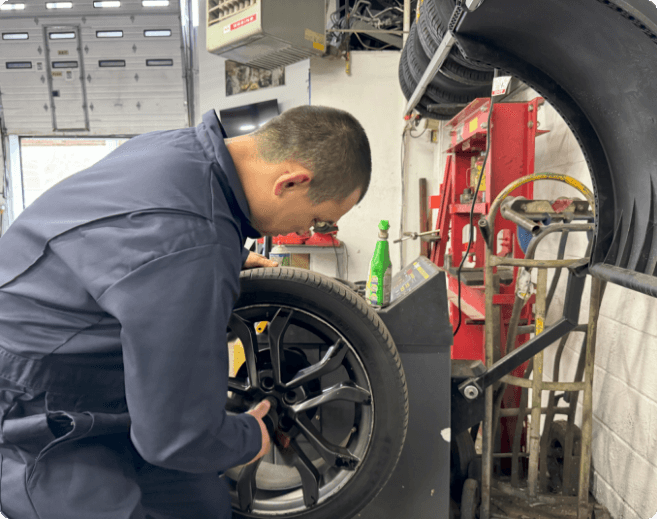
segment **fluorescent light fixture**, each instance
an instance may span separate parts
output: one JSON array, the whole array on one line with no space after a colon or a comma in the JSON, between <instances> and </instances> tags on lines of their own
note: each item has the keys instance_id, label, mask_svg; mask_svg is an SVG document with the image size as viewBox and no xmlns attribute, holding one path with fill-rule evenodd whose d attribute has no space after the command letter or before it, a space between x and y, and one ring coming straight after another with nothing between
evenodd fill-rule
<instances>
[{"instance_id":1,"label":"fluorescent light fixture","mask_svg":"<svg viewBox=\"0 0 657 519\"><path fill-rule=\"evenodd\" d=\"M168 1L170 0L142 0L142 6L145 7L168 7L170 2Z\"/></svg>"},{"instance_id":2,"label":"fluorescent light fixture","mask_svg":"<svg viewBox=\"0 0 657 519\"><path fill-rule=\"evenodd\" d=\"M126 65L126 61L124 60L100 60L99 63L99 67L125 67Z\"/></svg>"},{"instance_id":3,"label":"fluorescent light fixture","mask_svg":"<svg viewBox=\"0 0 657 519\"><path fill-rule=\"evenodd\" d=\"M250 131L256 129L256 126L252 124L247 124L239 127L239 130L242 131Z\"/></svg>"},{"instance_id":4,"label":"fluorescent light fixture","mask_svg":"<svg viewBox=\"0 0 657 519\"><path fill-rule=\"evenodd\" d=\"M60 39L75 39L77 33L73 32L51 32L53 33L49 33L49 37L51 40Z\"/></svg>"},{"instance_id":5,"label":"fluorescent light fixture","mask_svg":"<svg viewBox=\"0 0 657 519\"><path fill-rule=\"evenodd\" d=\"M146 60L146 65L149 66L173 66L173 59L148 59L150 60Z\"/></svg>"},{"instance_id":6,"label":"fluorescent light fixture","mask_svg":"<svg viewBox=\"0 0 657 519\"><path fill-rule=\"evenodd\" d=\"M24 10L25 8L25 4L21 3L11 4L7 3L3 3L5 4L0 5L0 10Z\"/></svg>"},{"instance_id":7,"label":"fluorescent light fixture","mask_svg":"<svg viewBox=\"0 0 657 519\"><path fill-rule=\"evenodd\" d=\"M20 33L3 33L2 35L2 39L5 40L25 40L29 39L29 34L26 32L22 32Z\"/></svg>"},{"instance_id":8,"label":"fluorescent light fixture","mask_svg":"<svg viewBox=\"0 0 657 519\"><path fill-rule=\"evenodd\" d=\"M93 7L96 8L116 8L120 7L121 3L120 1L114 0L105 0L101 1L94 1L93 3Z\"/></svg>"},{"instance_id":9,"label":"fluorescent light fixture","mask_svg":"<svg viewBox=\"0 0 657 519\"><path fill-rule=\"evenodd\" d=\"M147 37L167 37L171 36L172 32L172 31L168 29L165 29L161 30L145 30L144 32L144 36Z\"/></svg>"},{"instance_id":10,"label":"fluorescent light fixture","mask_svg":"<svg viewBox=\"0 0 657 519\"><path fill-rule=\"evenodd\" d=\"M99 38L119 38L123 37L123 31L121 30L114 30L112 31L97 31L96 33L96 37Z\"/></svg>"},{"instance_id":11,"label":"fluorescent light fixture","mask_svg":"<svg viewBox=\"0 0 657 519\"><path fill-rule=\"evenodd\" d=\"M63 8L69 9L73 7L73 3L71 2L47 2L46 4L46 8L49 9L65 9Z\"/></svg>"},{"instance_id":12,"label":"fluorescent light fixture","mask_svg":"<svg viewBox=\"0 0 657 519\"><path fill-rule=\"evenodd\" d=\"M78 62L76 61L62 61L60 62L53 62L52 64L52 68L78 68Z\"/></svg>"},{"instance_id":13,"label":"fluorescent light fixture","mask_svg":"<svg viewBox=\"0 0 657 519\"><path fill-rule=\"evenodd\" d=\"M32 67L32 62L26 61L28 62L6 62L6 68L9 69L31 69Z\"/></svg>"}]
</instances>

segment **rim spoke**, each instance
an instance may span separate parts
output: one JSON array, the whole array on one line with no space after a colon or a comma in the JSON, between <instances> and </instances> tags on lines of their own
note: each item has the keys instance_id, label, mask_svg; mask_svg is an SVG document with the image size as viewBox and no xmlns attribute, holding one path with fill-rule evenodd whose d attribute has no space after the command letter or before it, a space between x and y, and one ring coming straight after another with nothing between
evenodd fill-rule
<instances>
[{"instance_id":1,"label":"rim spoke","mask_svg":"<svg viewBox=\"0 0 657 519\"><path fill-rule=\"evenodd\" d=\"M316 379L333 371L339 368L348 350L345 343L342 339L338 339L328 350L322 359L317 363L299 371L291 381L283 387L290 388L295 388L311 380Z\"/></svg>"},{"instance_id":2,"label":"rim spoke","mask_svg":"<svg viewBox=\"0 0 657 519\"><path fill-rule=\"evenodd\" d=\"M283 309L279 309L270 323L268 327L268 336L274 381L278 385L282 384L281 377L281 365L285 362L282 344L282 338L290 322L290 320L294 312Z\"/></svg>"},{"instance_id":3,"label":"rim spoke","mask_svg":"<svg viewBox=\"0 0 657 519\"><path fill-rule=\"evenodd\" d=\"M243 396L249 396L249 388L247 384L236 378L228 378L228 390Z\"/></svg>"},{"instance_id":4,"label":"rim spoke","mask_svg":"<svg viewBox=\"0 0 657 519\"><path fill-rule=\"evenodd\" d=\"M308 441L318 453L329 465L340 469L355 470L360 462L360 460L352 454L346 448L330 443L319 433L305 414L300 414L294 421Z\"/></svg>"},{"instance_id":5,"label":"rim spoke","mask_svg":"<svg viewBox=\"0 0 657 519\"><path fill-rule=\"evenodd\" d=\"M239 507L241 511L249 513L252 509L256 491L257 491L256 482L256 474L260 464L261 458L255 462L244 466L240 471L236 487Z\"/></svg>"},{"instance_id":6,"label":"rim spoke","mask_svg":"<svg viewBox=\"0 0 657 519\"><path fill-rule=\"evenodd\" d=\"M320 476L319 472L294 439L290 443L296 454L294 464L301 477L304 503L309 508L314 506L319 501L319 482Z\"/></svg>"},{"instance_id":7,"label":"rim spoke","mask_svg":"<svg viewBox=\"0 0 657 519\"><path fill-rule=\"evenodd\" d=\"M229 321L229 327L241 340L244 351L249 382L251 388L259 388L260 384L256 361L257 347L257 337L255 329L252 324L233 313Z\"/></svg>"},{"instance_id":8,"label":"rim spoke","mask_svg":"<svg viewBox=\"0 0 657 519\"><path fill-rule=\"evenodd\" d=\"M342 382L324 390L321 395L309 399L292 406L295 413L300 413L332 401L348 401L360 404L371 405L371 393L349 381L347 382Z\"/></svg>"}]
</instances>

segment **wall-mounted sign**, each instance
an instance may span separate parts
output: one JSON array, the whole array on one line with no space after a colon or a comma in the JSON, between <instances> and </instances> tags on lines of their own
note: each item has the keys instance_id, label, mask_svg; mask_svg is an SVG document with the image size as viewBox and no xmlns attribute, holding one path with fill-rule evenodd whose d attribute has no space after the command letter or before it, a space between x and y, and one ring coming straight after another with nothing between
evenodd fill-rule
<instances>
[{"instance_id":1,"label":"wall-mounted sign","mask_svg":"<svg viewBox=\"0 0 657 519\"><path fill-rule=\"evenodd\" d=\"M225 63L226 96L274 86L280 86L285 84L285 67L283 66L270 70L247 66L227 59Z\"/></svg>"}]
</instances>

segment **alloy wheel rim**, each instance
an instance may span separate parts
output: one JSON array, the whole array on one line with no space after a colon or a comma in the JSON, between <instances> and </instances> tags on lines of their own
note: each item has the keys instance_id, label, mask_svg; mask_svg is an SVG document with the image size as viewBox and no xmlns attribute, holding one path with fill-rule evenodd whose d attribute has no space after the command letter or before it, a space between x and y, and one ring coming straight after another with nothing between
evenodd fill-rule
<instances>
[{"instance_id":1,"label":"alloy wheel rim","mask_svg":"<svg viewBox=\"0 0 657 519\"><path fill-rule=\"evenodd\" d=\"M370 381L362 361L355 348L340 331L320 317L306 310L286 305L263 304L240 307L231 317L228 328L241 340L246 360L236 376L229 379L229 395L227 408L235 412L243 412L266 397L276 402L275 427L279 445L272 447L272 453L256 463L226 472L234 509L253 516L272 516L306 511L330 499L348 484L358 470L369 449L374 425L374 402ZM264 321L269 322L264 333L256 332L257 325ZM314 339L310 344L297 342L299 337Z\"/></svg>"}]
</instances>

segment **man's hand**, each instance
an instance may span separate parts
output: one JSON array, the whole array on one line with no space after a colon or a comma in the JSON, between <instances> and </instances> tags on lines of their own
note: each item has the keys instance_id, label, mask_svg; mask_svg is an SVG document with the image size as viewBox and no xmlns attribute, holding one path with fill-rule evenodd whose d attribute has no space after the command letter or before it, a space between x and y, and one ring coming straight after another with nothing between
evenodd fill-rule
<instances>
[{"instance_id":1,"label":"man's hand","mask_svg":"<svg viewBox=\"0 0 657 519\"><path fill-rule=\"evenodd\" d=\"M243 270L248 269L263 267L277 267L279 263L272 261L261 255L253 252L250 252L242 268Z\"/></svg>"},{"instance_id":2,"label":"man's hand","mask_svg":"<svg viewBox=\"0 0 657 519\"><path fill-rule=\"evenodd\" d=\"M268 431L262 419L269 411L271 403L267 400L263 400L253 409L247 412L257 419L260 426L262 439L262 445L259 453L248 463L253 463L265 455L268 454L271 448L271 439Z\"/></svg>"}]
</instances>

